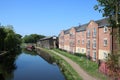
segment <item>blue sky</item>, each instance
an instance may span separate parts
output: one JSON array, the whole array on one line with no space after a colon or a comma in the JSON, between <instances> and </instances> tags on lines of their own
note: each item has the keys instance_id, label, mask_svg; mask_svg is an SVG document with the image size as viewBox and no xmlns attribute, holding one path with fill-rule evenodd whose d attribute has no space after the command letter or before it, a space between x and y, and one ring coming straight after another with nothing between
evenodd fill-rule
<instances>
[{"instance_id":1,"label":"blue sky","mask_svg":"<svg viewBox=\"0 0 120 80\"><path fill-rule=\"evenodd\" d=\"M10 24L14 26L14 30L18 33L22 35L26 35L34 33L40 34L48 36L57 35L59 34L61 30L67 29L73 26L78 26L79 24L83 24L87 23L91 20L95 20L102 19L102 14L97 11L96 12L93 8L93 6L98 3L97 2L96 0L0 0L0 22L2 25L6 25Z\"/></svg>"}]
</instances>

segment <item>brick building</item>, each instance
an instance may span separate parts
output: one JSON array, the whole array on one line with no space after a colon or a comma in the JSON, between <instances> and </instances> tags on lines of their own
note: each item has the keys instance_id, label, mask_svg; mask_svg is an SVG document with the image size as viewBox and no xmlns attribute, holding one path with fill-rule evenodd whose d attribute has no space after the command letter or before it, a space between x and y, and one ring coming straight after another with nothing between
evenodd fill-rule
<instances>
[{"instance_id":1,"label":"brick building","mask_svg":"<svg viewBox=\"0 0 120 80\"><path fill-rule=\"evenodd\" d=\"M59 39L55 36L51 36L53 37L46 37L41 39L37 41L37 47L48 48L49 49L53 48L57 48L58 40Z\"/></svg>"},{"instance_id":2,"label":"brick building","mask_svg":"<svg viewBox=\"0 0 120 80\"><path fill-rule=\"evenodd\" d=\"M59 35L59 48L67 51L73 53L79 53L86 54L86 56L92 57L90 58L94 61L97 61L98 59L103 60L106 58L111 51L112 49L112 41L111 37L112 38L110 34L110 29L108 25L109 25L107 19L105 19L107 18L95 21L92 20L88 23L80 26L69 28L71 29L61 31L61 33Z\"/></svg>"}]
</instances>

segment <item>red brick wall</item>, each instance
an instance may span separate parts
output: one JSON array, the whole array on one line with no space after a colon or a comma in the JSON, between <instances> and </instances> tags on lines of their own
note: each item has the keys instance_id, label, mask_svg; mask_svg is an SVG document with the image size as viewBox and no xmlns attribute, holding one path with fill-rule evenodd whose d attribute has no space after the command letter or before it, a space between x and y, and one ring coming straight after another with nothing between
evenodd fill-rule
<instances>
[{"instance_id":1,"label":"red brick wall","mask_svg":"<svg viewBox=\"0 0 120 80\"><path fill-rule=\"evenodd\" d=\"M59 47L60 49L64 49L64 31L60 31L62 32L60 33L58 39L59 37Z\"/></svg>"},{"instance_id":2,"label":"red brick wall","mask_svg":"<svg viewBox=\"0 0 120 80\"><path fill-rule=\"evenodd\" d=\"M99 49L106 50L110 50L111 48L111 37L109 29L108 30L107 32L104 32L104 27L100 28L99 29ZM107 46L104 46L104 41L105 37L107 40Z\"/></svg>"},{"instance_id":3,"label":"red brick wall","mask_svg":"<svg viewBox=\"0 0 120 80\"><path fill-rule=\"evenodd\" d=\"M76 50L76 43L75 45L76 41L76 31L74 27L72 29L71 27L70 34L69 38L70 38L69 43L70 45L69 44L70 48L70 52L74 53Z\"/></svg>"},{"instance_id":4,"label":"red brick wall","mask_svg":"<svg viewBox=\"0 0 120 80\"><path fill-rule=\"evenodd\" d=\"M65 34L64 37L64 48L66 51L65 47L68 46L69 46L69 40L70 42L69 37L70 37L69 34ZM68 50L67 49L67 51L68 51Z\"/></svg>"},{"instance_id":5,"label":"red brick wall","mask_svg":"<svg viewBox=\"0 0 120 80\"><path fill-rule=\"evenodd\" d=\"M76 32L76 47L81 47L86 48L86 31L82 31L80 32ZM82 44L82 40L84 40L84 44ZM80 40L80 43L77 41Z\"/></svg>"},{"instance_id":6,"label":"red brick wall","mask_svg":"<svg viewBox=\"0 0 120 80\"><path fill-rule=\"evenodd\" d=\"M90 39L90 48L86 48L88 49L86 51L90 50L90 56L92 59L93 55L93 51L97 52L96 53L96 61L98 58L98 44L99 46L98 42L99 44L98 39L98 35L99 33L98 28L98 24L93 21L89 21L91 22L89 23L87 28L86 29L86 43L88 39L89 41ZM93 40L96 40L96 48L93 48ZM93 37L93 31L95 27L96 31L96 35L97 36ZM90 37L87 37L87 31L90 30Z\"/></svg>"}]
</instances>

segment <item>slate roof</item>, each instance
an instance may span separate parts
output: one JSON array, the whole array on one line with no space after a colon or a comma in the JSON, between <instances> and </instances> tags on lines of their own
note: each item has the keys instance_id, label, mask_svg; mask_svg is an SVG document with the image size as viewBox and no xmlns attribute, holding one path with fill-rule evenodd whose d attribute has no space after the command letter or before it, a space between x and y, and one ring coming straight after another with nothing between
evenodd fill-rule
<instances>
[{"instance_id":1,"label":"slate roof","mask_svg":"<svg viewBox=\"0 0 120 80\"><path fill-rule=\"evenodd\" d=\"M108 18L103 18L105 19L102 19L94 21L95 22L97 23L99 28L106 26L108 26L109 25ZM85 31L89 23L84 24L79 26L74 27L76 30L76 32ZM64 34L69 34L69 32L71 28L70 29L64 30Z\"/></svg>"},{"instance_id":2,"label":"slate roof","mask_svg":"<svg viewBox=\"0 0 120 80\"><path fill-rule=\"evenodd\" d=\"M46 40L57 36L48 36L39 40Z\"/></svg>"},{"instance_id":3,"label":"slate roof","mask_svg":"<svg viewBox=\"0 0 120 80\"><path fill-rule=\"evenodd\" d=\"M70 29L68 29L64 31L64 34L69 34Z\"/></svg>"},{"instance_id":4,"label":"slate roof","mask_svg":"<svg viewBox=\"0 0 120 80\"><path fill-rule=\"evenodd\" d=\"M76 32L85 31L88 24L84 24L75 28L76 30Z\"/></svg>"},{"instance_id":5,"label":"slate roof","mask_svg":"<svg viewBox=\"0 0 120 80\"><path fill-rule=\"evenodd\" d=\"M51 36L48 36L46 37L39 40L43 40L51 38Z\"/></svg>"},{"instance_id":6,"label":"slate roof","mask_svg":"<svg viewBox=\"0 0 120 80\"><path fill-rule=\"evenodd\" d=\"M95 21L98 25L98 27L103 27L109 25L108 18L106 18L99 20Z\"/></svg>"}]
</instances>

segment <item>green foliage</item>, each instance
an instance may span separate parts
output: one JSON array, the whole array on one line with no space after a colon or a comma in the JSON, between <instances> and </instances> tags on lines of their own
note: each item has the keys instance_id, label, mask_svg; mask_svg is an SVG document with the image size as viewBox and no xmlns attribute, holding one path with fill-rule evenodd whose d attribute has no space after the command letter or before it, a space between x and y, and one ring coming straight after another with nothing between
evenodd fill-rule
<instances>
[{"instance_id":1,"label":"green foliage","mask_svg":"<svg viewBox=\"0 0 120 80\"><path fill-rule=\"evenodd\" d=\"M4 50L4 40L7 34L5 31L4 27L2 26L0 26L0 51Z\"/></svg>"},{"instance_id":2,"label":"green foliage","mask_svg":"<svg viewBox=\"0 0 120 80\"><path fill-rule=\"evenodd\" d=\"M98 2L98 4L94 6L94 9L97 10L102 13L104 17L109 17L110 21L110 25L111 23L112 27L115 27L119 25L120 25L120 0L97 0Z\"/></svg>"},{"instance_id":3,"label":"green foliage","mask_svg":"<svg viewBox=\"0 0 120 80\"><path fill-rule=\"evenodd\" d=\"M120 75L120 71L119 60L120 54L110 54L108 57L108 59L106 63L107 63L107 66L109 70L109 73L108 74L113 77L119 77Z\"/></svg>"},{"instance_id":4,"label":"green foliage","mask_svg":"<svg viewBox=\"0 0 120 80\"><path fill-rule=\"evenodd\" d=\"M95 10L99 10L99 12L102 12L104 16L113 15L114 13L114 9L113 11L115 4L116 6L115 1L120 1L118 0L96 0L98 1L98 5L95 5L94 9L95 7ZM106 12L107 11L109 12Z\"/></svg>"},{"instance_id":5,"label":"green foliage","mask_svg":"<svg viewBox=\"0 0 120 80\"><path fill-rule=\"evenodd\" d=\"M20 34L16 34L14 31L12 26L10 25L8 26L0 26L0 51L8 51L16 49L19 45L20 47L21 41L21 37L22 37Z\"/></svg>"},{"instance_id":6,"label":"green foliage","mask_svg":"<svg viewBox=\"0 0 120 80\"><path fill-rule=\"evenodd\" d=\"M108 78L103 75L104 74L99 73L98 68L98 64L89 60L84 56L86 55L80 55L76 54L79 56L74 55L64 51L62 51L58 49L54 49L55 51L69 58L75 62L88 73L93 76L102 80L106 80Z\"/></svg>"},{"instance_id":7,"label":"green foliage","mask_svg":"<svg viewBox=\"0 0 120 80\"><path fill-rule=\"evenodd\" d=\"M113 44L115 44L118 49L117 53L116 51L114 51L114 47L112 51L112 52L108 58L107 63L107 65L109 69L109 74L112 76L116 77L118 73L119 70L120 72L120 67L118 65L118 59L119 59L117 55L119 55L119 53L120 47L119 49L120 45L120 0L97 0L98 2L98 4L94 6L94 9L97 10L102 13L104 17L108 17L109 19L110 26L112 29L112 33L111 31L112 35L112 39L114 38L117 40L112 40L112 45Z\"/></svg>"},{"instance_id":8,"label":"green foliage","mask_svg":"<svg viewBox=\"0 0 120 80\"><path fill-rule=\"evenodd\" d=\"M45 37L44 35L32 34L28 35L25 35L23 39L23 42L26 43L36 43L37 41L38 40Z\"/></svg>"}]
</instances>

